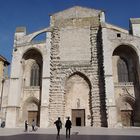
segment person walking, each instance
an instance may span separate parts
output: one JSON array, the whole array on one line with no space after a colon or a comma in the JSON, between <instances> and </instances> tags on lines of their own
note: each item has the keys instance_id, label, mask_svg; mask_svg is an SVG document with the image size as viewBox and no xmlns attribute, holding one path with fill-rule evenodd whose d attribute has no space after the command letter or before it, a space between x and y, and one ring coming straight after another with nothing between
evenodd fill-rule
<instances>
[{"instance_id":1,"label":"person walking","mask_svg":"<svg viewBox=\"0 0 140 140\"><path fill-rule=\"evenodd\" d=\"M26 119L25 124L25 132L29 131L28 130L28 123Z\"/></svg>"},{"instance_id":2,"label":"person walking","mask_svg":"<svg viewBox=\"0 0 140 140\"><path fill-rule=\"evenodd\" d=\"M35 121L33 118L32 123L32 131L35 131L35 125L36 127Z\"/></svg>"},{"instance_id":3,"label":"person walking","mask_svg":"<svg viewBox=\"0 0 140 140\"><path fill-rule=\"evenodd\" d=\"M62 127L62 123L60 117L57 118L59 119L54 122L55 126L56 124L57 132L57 138L61 137L60 136L60 130Z\"/></svg>"},{"instance_id":4,"label":"person walking","mask_svg":"<svg viewBox=\"0 0 140 140\"><path fill-rule=\"evenodd\" d=\"M70 138L70 134L72 123L70 120L70 118L69 116L65 124L66 132L66 138Z\"/></svg>"}]
</instances>

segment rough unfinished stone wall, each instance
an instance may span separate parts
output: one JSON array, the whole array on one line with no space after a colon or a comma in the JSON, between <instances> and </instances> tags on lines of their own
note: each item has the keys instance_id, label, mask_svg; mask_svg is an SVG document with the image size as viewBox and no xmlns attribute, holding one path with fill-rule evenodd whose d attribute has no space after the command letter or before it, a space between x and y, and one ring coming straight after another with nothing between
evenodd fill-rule
<instances>
[{"instance_id":1,"label":"rough unfinished stone wall","mask_svg":"<svg viewBox=\"0 0 140 140\"><path fill-rule=\"evenodd\" d=\"M50 86L51 84L50 89L50 100L49 100L50 102L49 109L50 125L53 125L54 122L57 117L61 117L63 120L64 114L64 105L63 96L63 92L61 88L61 68L59 52L59 43L60 39L59 34L59 30L56 26L55 28L53 28L52 36L52 40L51 44L52 42L51 53L51 59L50 66L51 64L51 69Z\"/></svg>"},{"instance_id":2,"label":"rough unfinished stone wall","mask_svg":"<svg viewBox=\"0 0 140 140\"><path fill-rule=\"evenodd\" d=\"M102 53L101 34L99 31L99 26L91 26L90 29L90 35L89 33L91 48L91 59L90 63L84 64L86 63L74 64L71 62L61 62L60 60L59 41L60 43L59 30L58 28L54 28L52 33L52 37L51 58L51 76L50 97L50 104L49 108L50 118L50 123L52 126L54 121L58 116L62 118L62 122L64 120L65 106L65 97L64 97L66 92L65 85L67 79L73 74L78 72L79 73L83 74L89 81L90 88L89 103L91 124L90 125L95 127L106 126L107 126L106 113L105 97L104 88L103 67L102 62L103 64L102 57Z\"/></svg>"},{"instance_id":3,"label":"rough unfinished stone wall","mask_svg":"<svg viewBox=\"0 0 140 140\"><path fill-rule=\"evenodd\" d=\"M107 126L106 109L105 98L104 81L104 76L103 63L102 46L102 42L101 31L99 27L91 27L91 32L90 36L91 40L91 54L92 52L91 59L91 66L93 70L92 71L91 75L93 76L92 79L92 103L93 121L93 126L97 127L102 126Z\"/></svg>"}]
</instances>

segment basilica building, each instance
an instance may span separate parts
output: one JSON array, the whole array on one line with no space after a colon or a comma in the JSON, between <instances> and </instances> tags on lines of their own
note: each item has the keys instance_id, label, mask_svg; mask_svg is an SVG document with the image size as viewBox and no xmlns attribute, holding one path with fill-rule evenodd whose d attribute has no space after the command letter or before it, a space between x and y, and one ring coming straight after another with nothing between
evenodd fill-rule
<instances>
[{"instance_id":1,"label":"basilica building","mask_svg":"<svg viewBox=\"0 0 140 140\"><path fill-rule=\"evenodd\" d=\"M130 25L129 30L124 29L106 22L104 11L76 6L50 15L50 25L44 29L28 34L25 27L17 27L15 32L13 49L11 67L10 81L5 112L4 111L5 117L6 127L11 128L24 126L24 121L28 119L29 125L34 118L38 127L45 128L54 126L54 121L60 116L63 124L66 120L69 116L73 126L114 127L123 127L140 126L140 61L140 18L134 18L130 19ZM41 41L35 40L45 33L45 39Z\"/></svg>"}]
</instances>

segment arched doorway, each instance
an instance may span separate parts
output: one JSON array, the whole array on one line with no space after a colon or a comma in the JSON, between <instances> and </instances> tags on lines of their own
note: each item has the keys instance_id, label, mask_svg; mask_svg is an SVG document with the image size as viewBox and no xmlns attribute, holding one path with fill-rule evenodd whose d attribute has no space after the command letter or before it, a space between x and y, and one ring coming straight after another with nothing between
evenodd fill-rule
<instances>
[{"instance_id":1,"label":"arched doorway","mask_svg":"<svg viewBox=\"0 0 140 140\"><path fill-rule=\"evenodd\" d=\"M26 111L26 119L23 113L22 120L28 119L29 123L34 119L39 127L40 123L40 110L41 98L42 80L42 56L40 52L37 49L33 48L28 50L24 53L22 60L23 76L23 91L22 96L23 98L21 103L25 105L24 101L26 101L26 110L25 107L23 107L21 108L24 108L23 112L25 113Z\"/></svg>"},{"instance_id":2,"label":"arched doorway","mask_svg":"<svg viewBox=\"0 0 140 140\"><path fill-rule=\"evenodd\" d=\"M120 45L114 50L112 58L113 74L115 98L116 100L116 107L119 108L117 116L118 117L118 121L122 123L123 126L130 126L134 125L140 120L139 117L139 102L136 102L140 99L139 92L139 61L138 56L135 50L132 46L126 45ZM124 98L123 99L122 106L120 109L120 103L118 103L118 100L122 98L121 97L126 97L124 96L128 97L127 96L134 99L135 109L132 106L132 102L131 102L128 100L124 100ZM136 115L133 115L134 114Z\"/></svg>"},{"instance_id":3,"label":"arched doorway","mask_svg":"<svg viewBox=\"0 0 140 140\"><path fill-rule=\"evenodd\" d=\"M133 116L134 118L133 114L133 110L129 109L131 110L127 109L126 111L126 109L122 109L121 112L121 118L122 126L129 127L134 125ZM124 103L126 104L128 103ZM125 105L127 106L129 105Z\"/></svg>"},{"instance_id":4,"label":"arched doorway","mask_svg":"<svg viewBox=\"0 0 140 140\"><path fill-rule=\"evenodd\" d=\"M32 123L32 120L35 120L37 126L39 126L40 120L39 121L40 117L40 113L39 109L40 111L39 104L39 100L34 97L32 97L28 98L24 103L23 108L23 116L24 120L28 120L29 125L33 124Z\"/></svg>"},{"instance_id":5,"label":"arched doorway","mask_svg":"<svg viewBox=\"0 0 140 140\"><path fill-rule=\"evenodd\" d=\"M30 102L30 104L29 102L27 106L28 116L28 123L31 124L33 119L34 120L35 120L36 123L38 127L39 125L39 111L38 107L39 107L36 103L32 102Z\"/></svg>"},{"instance_id":6,"label":"arched doorway","mask_svg":"<svg viewBox=\"0 0 140 140\"><path fill-rule=\"evenodd\" d=\"M90 83L87 77L80 73L74 73L67 79L66 84L65 104L65 115L66 117L70 116L72 120L72 124L75 126L90 126L91 124L91 117L92 119L91 112L91 100L90 102L91 96L91 88Z\"/></svg>"},{"instance_id":7,"label":"arched doorway","mask_svg":"<svg viewBox=\"0 0 140 140\"><path fill-rule=\"evenodd\" d=\"M135 103L135 99L129 95L125 95L121 97L118 99L118 105L119 103L118 107L120 115L120 119L122 126L127 127L134 126L134 115L135 105L134 105Z\"/></svg>"}]
</instances>

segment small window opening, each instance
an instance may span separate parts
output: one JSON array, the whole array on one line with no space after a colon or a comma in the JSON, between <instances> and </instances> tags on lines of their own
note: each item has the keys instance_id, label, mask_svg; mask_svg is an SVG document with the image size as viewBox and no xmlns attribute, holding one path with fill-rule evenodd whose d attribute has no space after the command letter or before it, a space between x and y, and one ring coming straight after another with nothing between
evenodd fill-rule
<instances>
[{"instance_id":1,"label":"small window opening","mask_svg":"<svg viewBox=\"0 0 140 140\"><path fill-rule=\"evenodd\" d=\"M117 33L117 37L121 37L121 34L119 33Z\"/></svg>"}]
</instances>

